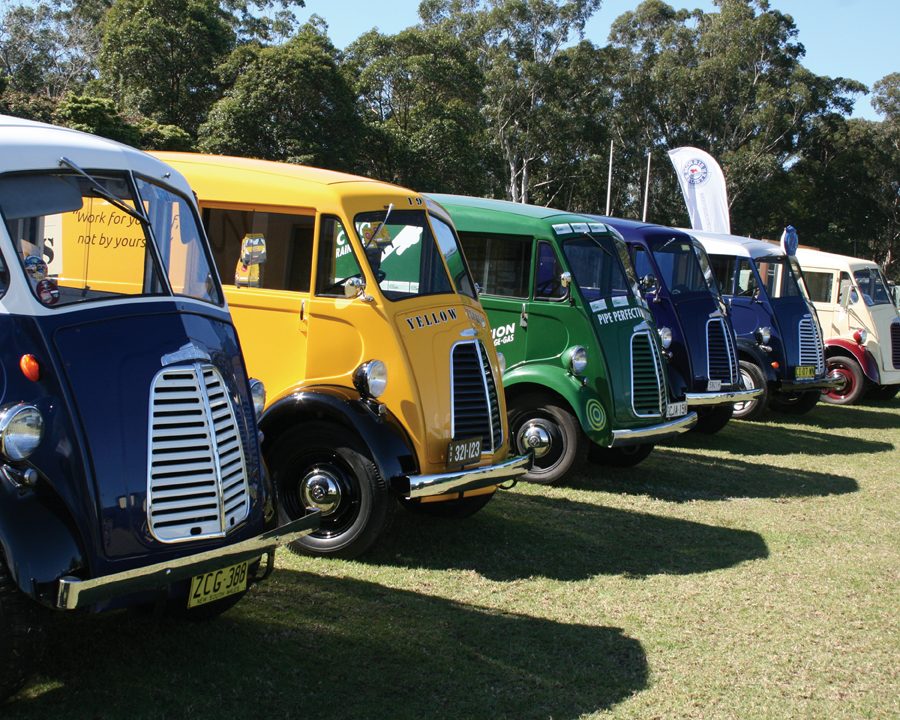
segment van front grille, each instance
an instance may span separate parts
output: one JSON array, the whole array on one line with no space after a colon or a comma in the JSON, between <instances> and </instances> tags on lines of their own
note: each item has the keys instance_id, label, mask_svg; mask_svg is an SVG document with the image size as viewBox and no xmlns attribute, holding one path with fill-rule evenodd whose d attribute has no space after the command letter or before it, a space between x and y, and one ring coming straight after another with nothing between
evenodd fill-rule
<instances>
[{"instance_id":1,"label":"van front grille","mask_svg":"<svg viewBox=\"0 0 900 720\"><path fill-rule=\"evenodd\" d=\"M647 330L632 335L631 346L632 356L631 360L632 378L632 407L635 414L640 417L662 417L666 406L666 389L662 379L662 361L655 343Z\"/></svg>"},{"instance_id":2,"label":"van front grille","mask_svg":"<svg viewBox=\"0 0 900 720\"><path fill-rule=\"evenodd\" d=\"M151 532L160 542L171 543L222 536L240 524L249 514L250 504L246 464L241 436L234 407L221 374L213 365L196 363L165 368L156 375L151 388L148 474L147 513Z\"/></svg>"},{"instance_id":3,"label":"van front grille","mask_svg":"<svg viewBox=\"0 0 900 720\"><path fill-rule=\"evenodd\" d=\"M497 386L490 365L488 354L480 341L457 343L452 350L451 376L452 396L452 439L457 440L478 437L482 439L482 453L493 452L503 443L503 430Z\"/></svg>"},{"instance_id":4,"label":"van front grille","mask_svg":"<svg viewBox=\"0 0 900 720\"><path fill-rule=\"evenodd\" d=\"M814 318L807 316L800 320L799 327L799 344L800 350L799 365L815 366L817 375L824 375L825 367L824 347L818 323Z\"/></svg>"},{"instance_id":5,"label":"van front grille","mask_svg":"<svg viewBox=\"0 0 900 720\"><path fill-rule=\"evenodd\" d=\"M891 327L892 359L894 368L900 371L900 322L892 322Z\"/></svg>"},{"instance_id":6,"label":"van front grille","mask_svg":"<svg viewBox=\"0 0 900 720\"><path fill-rule=\"evenodd\" d=\"M707 323L707 337L708 379L713 380L720 380L723 384L730 385L737 384L739 375L738 359L731 336L722 318L712 318Z\"/></svg>"}]
</instances>

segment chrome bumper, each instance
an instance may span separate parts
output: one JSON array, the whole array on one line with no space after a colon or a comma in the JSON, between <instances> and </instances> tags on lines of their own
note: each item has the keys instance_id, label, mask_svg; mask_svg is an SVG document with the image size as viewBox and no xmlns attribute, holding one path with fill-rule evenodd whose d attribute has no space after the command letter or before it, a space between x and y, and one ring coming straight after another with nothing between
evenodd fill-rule
<instances>
[{"instance_id":1,"label":"chrome bumper","mask_svg":"<svg viewBox=\"0 0 900 720\"><path fill-rule=\"evenodd\" d=\"M686 393L686 399L689 407L706 406L750 401L762 394L764 388L753 388L728 391L693 393Z\"/></svg>"},{"instance_id":2,"label":"chrome bumper","mask_svg":"<svg viewBox=\"0 0 900 720\"><path fill-rule=\"evenodd\" d=\"M660 424L634 429L612 430L612 441L608 447L619 447L660 441L678 435L691 429L697 423L697 412L690 412L682 417Z\"/></svg>"},{"instance_id":3,"label":"chrome bumper","mask_svg":"<svg viewBox=\"0 0 900 720\"><path fill-rule=\"evenodd\" d=\"M840 378L827 375L821 379L798 380L784 380L778 386L778 390L782 392L801 392L811 390L828 390L840 387L843 381Z\"/></svg>"},{"instance_id":4,"label":"chrome bumper","mask_svg":"<svg viewBox=\"0 0 900 720\"><path fill-rule=\"evenodd\" d=\"M310 533L319 527L320 519L318 510L309 510L305 516L257 536L237 543L151 565L86 580L68 576L60 578L56 606L62 609L75 609L90 606L102 601L137 592L160 589L179 581L245 560L253 560L281 545L292 542Z\"/></svg>"},{"instance_id":5,"label":"chrome bumper","mask_svg":"<svg viewBox=\"0 0 900 720\"><path fill-rule=\"evenodd\" d=\"M393 487L403 498L417 498L455 492L462 492L500 484L523 475L531 468L532 455L524 455L515 457L495 465L465 469L453 472L427 475L414 475L395 479Z\"/></svg>"}]
</instances>

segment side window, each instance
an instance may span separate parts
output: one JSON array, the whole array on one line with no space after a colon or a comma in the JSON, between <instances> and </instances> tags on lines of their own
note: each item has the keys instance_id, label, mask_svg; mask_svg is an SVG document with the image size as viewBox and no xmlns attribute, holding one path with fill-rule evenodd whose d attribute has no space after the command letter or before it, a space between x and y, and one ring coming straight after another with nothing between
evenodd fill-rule
<instances>
[{"instance_id":1,"label":"side window","mask_svg":"<svg viewBox=\"0 0 900 720\"><path fill-rule=\"evenodd\" d=\"M460 233L460 240L476 282L480 284L485 294L519 298L527 298L529 294L528 284L530 272L532 248L532 241L530 237L506 235L483 235L472 233Z\"/></svg>"},{"instance_id":2,"label":"side window","mask_svg":"<svg viewBox=\"0 0 900 720\"><path fill-rule=\"evenodd\" d=\"M846 272L841 272L840 277L840 294L839 301L842 305L846 305L849 303L855 303L858 299L858 295L856 292L849 274Z\"/></svg>"},{"instance_id":3,"label":"side window","mask_svg":"<svg viewBox=\"0 0 900 720\"><path fill-rule=\"evenodd\" d=\"M316 287L316 295L338 297L344 297L343 282L351 277L362 277L362 270L353 252L346 230L338 218L330 216L322 216L320 223L320 231Z\"/></svg>"},{"instance_id":4,"label":"side window","mask_svg":"<svg viewBox=\"0 0 900 720\"><path fill-rule=\"evenodd\" d=\"M560 280L563 269L550 243L542 241L538 246L538 256L535 271L535 299L554 300L565 297L567 293Z\"/></svg>"},{"instance_id":5,"label":"side window","mask_svg":"<svg viewBox=\"0 0 900 720\"><path fill-rule=\"evenodd\" d=\"M803 275L810 295L810 299L814 302L823 303L832 303L834 279L833 273L804 270Z\"/></svg>"},{"instance_id":6,"label":"side window","mask_svg":"<svg viewBox=\"0 0 900 720\"><path fill-rule=\"evenodd\" d=\"M710 254L709 259L714 275L723 295L733 295L735 263L737 258L727 255L714 255Z\"/></svg>"},{"instance_id":7,"label":"side window","mask_svg":"<svg viewBox=\"0 0 900 720\"><path fill-rule=\"evenodd\" d=\"M749 259L747 258L737 258L737 266L735 295L752 297L758 288L758 284Z\"/></svg>"},{"instance_id":8,"label":"side window","mask_svg":"<svg viewBox=\"0 0 900 720\"><path fill-rule=\"evenodd\" d=\"M298 292L309 292L312 263L314 217L310 215L204 208L203 219L213 252L213 257L224 283ZM239 261L246 255L248 246L262 247L264 260L250 277L235 278L240 274Z\"/></svg>"},{"instance_id":9,"label":"side window","mask_svg":"<svg viewBox=\"0 0 900 720\"><path fill-rule=\"evenodd\" d=\"M634 248L634 261L635 271L639 279L649 276L657 277L646 249L643 246L637 245Z\"/></svg>"}]
</instances>

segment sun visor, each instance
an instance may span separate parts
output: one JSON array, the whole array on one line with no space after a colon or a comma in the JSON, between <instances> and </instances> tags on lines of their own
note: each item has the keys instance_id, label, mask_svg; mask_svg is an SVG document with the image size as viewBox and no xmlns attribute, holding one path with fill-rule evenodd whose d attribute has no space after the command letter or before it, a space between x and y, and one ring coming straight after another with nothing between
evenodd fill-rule
<instances>
[{"instance_id":1,"label":"sun visor","mask_svg":"<svg viewBox=\"0 0 900 720\"><path fill-rule=\"evenodd\" d=\"M80 210L83 204L83 198L76 179L51 175L14 175L0 178L0 207L6 220L52 215Z\"/></svg>"}]
</instances>

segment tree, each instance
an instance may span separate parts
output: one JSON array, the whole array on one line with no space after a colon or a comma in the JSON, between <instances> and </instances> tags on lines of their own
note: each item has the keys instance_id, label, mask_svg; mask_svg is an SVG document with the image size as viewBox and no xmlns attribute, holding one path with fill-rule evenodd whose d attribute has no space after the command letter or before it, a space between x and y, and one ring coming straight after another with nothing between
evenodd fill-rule
<instances>
[{"instance_id":1,"label":"tree","mask_svg":"<svg viewBox=\"0 0 900 720\"><path fill-rule=\"evenodd\" d=\"M496 157L485 151L488 141L485 123L479 111L483 98L484 79L479 69L469 56L467 48L457 37L436 29L411 28L393 36L382 35L373 30L361 36L347 50L346 69L354 84L362 115L367 127L363 172L407 186L445 192L488 193L491 189L491 179L497 175Z\"/></svg>"},{"instance_id":2,"label":"tree","mask_svg":"<svg viewBox=\"0 0 900 720\"><path fill-rule=\"evenodd\" d=\"M216 153L228 153L277 160L308 163L336 169L351 169L357 164L362 127L352 91L338 65L338 53L325 34L321 22L314 20L300 28L297 34L282 45L272 47L246 46L222 69L225 74L236 79L232 88L214 105L200 131L200 145L203 150Z\"/></svg>"},{"instance_id":3,"label":"tree","mask_svg":"<svg viewBox=\"0 0 900 720\"><path fill-rule=\"evenodd\" d=\"M231 18L215 0L115 0L103 19L103 37L100 58L101 77L106 88L117 103L126 109L161 123L179 126L194 135L211 105L222 94L214 70L233 48L236 40Z\"/></svg>"},{"instance_id":4,"label":"tree","mask_svg":"<svg viewBox=\"0 0 900 720\"><path fill-rule=\"evenodd\" d=\"M460 38L470 47L485 77L485 101L482 112L487 122L492 144L504 161L506 194L513 201L528 202L532 185L532 172L544 156L548 128L553 127L558 116L549 100L554 94L556 83L553 62L573 34L581 38L586 22L600 4L600 0L426 0L419 8L425 27L442 29Z\"/></svg>"}]
</instances>

